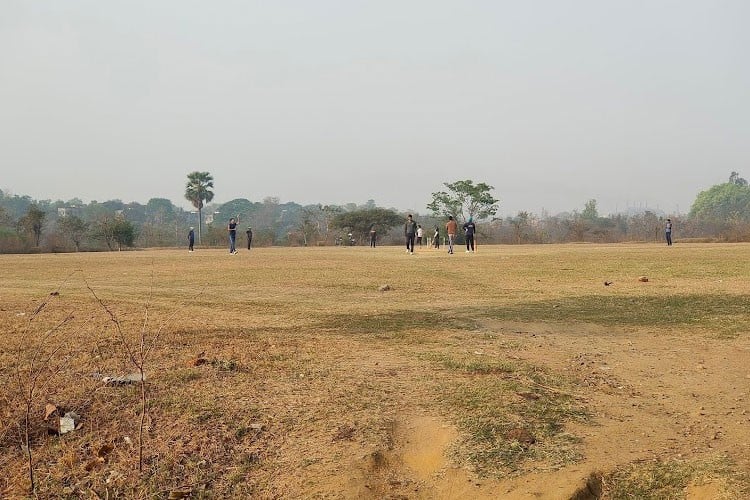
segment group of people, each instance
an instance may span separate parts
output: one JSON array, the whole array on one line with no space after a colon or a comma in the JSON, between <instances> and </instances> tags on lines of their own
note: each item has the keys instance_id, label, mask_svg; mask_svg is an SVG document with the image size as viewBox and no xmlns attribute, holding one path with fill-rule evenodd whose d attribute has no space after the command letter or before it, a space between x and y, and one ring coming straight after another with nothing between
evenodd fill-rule
<instances>
[{"instance_id":1,"label":"group of people","mask_svg":"<svg viewBox=\"0 0 750 500\"><path fill-rule=\"evenodd\" d=\"M421 247L423 242L424 232L422 226L414 221L413 216L409 214L403 229L406 240L406 252L413 255L415 242ZM475 238L476 226L471 216L462 227L464 231L466 244L466 252L475 252ZM449 216L445 226L448 239L448 253L453 255L455 239L458 229L458 225L453 216ZM229 254L237 254L236 245L236 234L238 222L235 218L230 218L227 228L229 239ZM665 233L667 245L672 246L672 219L666 218ZM370 247L374 248L376 244L377 232L374 224L369 230ZM433 247L439 249L440 245L440 228L436 224L433 239ZM195 240L194 228L190 227L188 238L189 252L193 252ZM253 235L251 227L248 227L246 232L247 238L247 250L251 249Z\"/></svg>"},{"instance_id":2,"label":"group of people","mask_svg":"<svg viewBox=\"0 0 750 500\"><path fill-rule=\"evenodd\" d=\"M230 218L227 228L229 241L229 253L233 255L237 254L236 243L236 237L238 221L234 218ZM188 240L189 252L194 252L195 236L194 227L190 227L188 234ZM252 245L253 233L251 227L248 227L246 231L247 241L247 249L250 250Z\"/></svg>"},{"instance_id":3,"label":"group of people","mask_svg":"<svg viewBox=\"0 0 750 500\"><path fill-rule=\"evenodd\" d=\"M406 240L406 249L407 253L414 254L414 249L415 239L420 247L422 246L423 230L421 226L414 221L413 217L410 213L404 226L404 232ZM465 236L466 246L466 252L475 252L475 238L476 226L471 216L462 227ZM453 216L449 216L445 226L448 239L448 253L453 255L455 241L458 230L458 224ZM440 228L436 224L434 235L434 247L439 249L440 233Z\"/></svg>"}]
</instances>

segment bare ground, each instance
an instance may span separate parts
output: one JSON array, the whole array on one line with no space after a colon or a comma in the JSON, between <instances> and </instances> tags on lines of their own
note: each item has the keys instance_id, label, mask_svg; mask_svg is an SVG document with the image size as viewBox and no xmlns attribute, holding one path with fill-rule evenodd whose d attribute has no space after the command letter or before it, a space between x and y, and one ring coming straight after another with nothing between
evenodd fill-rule
<instances>
[{"instance_id":1,"label":"bare ground","mask_svg":"<svg viewBox=\"0 0 750 500\"><path fill-rule=\"evenodd\" d=\"M174 312L177 301L188 295L191 308L180 310L164 331L148 370L151 403L146 434L146 474L138 475L135 442L139 417L137 392L131 387L104 387L90 377L92 371L126 372L133 368L121 359L121 347L85 290L72 284L60 294L61 313L73 307L81 321L64 337L71 363L35 402L33 413L39 427L46 401L73 406L85 416L81 430L62 437L48 436L41 426L33 438L42 499L63 496L90 498L148 496L159 498L432 498L585 499L612 491L613 473L627 467L669 463L699 465L681 494L688 499L739 498L750 491L750 342L745 332L730 336L748 322L740 294L747 292L747 247L697 246L674 254L674 276L666 276L645 291L608 257L634 254L632 268L640 268L644 259L663 269L663 255L650 247L497 249L446 262L443 255L424 254L406 262L397 250L367 254L269 250L250 255L237 269L238 293L220 284L228 256L168 252L110 256L37 256L3 260L5 279L0 311L6 343L0 353L0 404L5 426L0 429L0 497L26 498L25 460L18 443L13 379L16 347L22 346L23 315L59 284L62 266L102 269L93 284L138 331L142 301L153 289L138 267L155 269L163 289L152 298L153 316ZM492 368L507 362L538 369L566 383L537 386L538 392L559 393L587 410L587 419L561 419L562 430L573 442L570 456L526 459L502 474L484 474L468 456L466 414L442 399L457 383L518 376L497 370L482 374L449 368L455 359ZM596 323L582 320L537 322L490 319L491 313L455 328L450 322L456 296L467 296L458 306L517 308L518 300L537 308L537 300L582 296L583 311L597 313ZM613 302L586 302L623 298L645 306L659 305L659 295L690 294L697 290L710 295L702 308L729 306L686 327L679 322L661 327L658 318L637 324ZM525 378L530 394L497 393L499 403L516 404L533 395L538 379ZM411 281L415 269L426 274L438 268L443 282ZM470 284L459 279L480 266L493 270ZM187 267L207 281L197 297ZM601 278L614 275L619 288L601 286ZM377 292L383 281L393 284L396 291ZM607 328L608 310L621 315ZM701 266L686 274L686 265L700 260ZM571 268L589 260L589 267L572 273ZM539 282L550 269L558 276ZM202 352L206 363L192 363Z\"/></svg>"},{"instance_id":2,"label":"bare ground","mask_svg":"<svg viewBox=\"0 0 750 500\"><path fill-rule=\"evenodd\" d=\"M448 333L450 343L461 343L466 351L477 356L518 359L569 374L582 381L574 396L588 405L593 415L592 425L569 424L568 431L581 437L583 460L556 470L545 470L544 466L504 481L476 477L469 468L451 460L451 448L459 437L458 429L444 416L429 412L428 392L420 385L412 357L404 359L403 353L352 346L352 357L336 359L338 368L348 373L353 385L389 393L394 406L378 416L382 424L374 438L332 443L332 449L341 452L329 457L327 450L306 450L320 459L297 490L288 490L294 496L310 493L327 498L478 498L551 499L570 498L585 490L588 479L630 463L676 460L689 462L728 457L741 470L750 468L750 404L747 396L750 385L750 344L743 339L718 342L708 337L681 338L656 332L647 334L585 325L566 328L558 325L488 322L477 332ZM725 479L707 477L687 488L686 498L730 498L732 486L722 483ZM294 485L293 479L280 475L278 481Z\"/></svg>"}]
</instances>

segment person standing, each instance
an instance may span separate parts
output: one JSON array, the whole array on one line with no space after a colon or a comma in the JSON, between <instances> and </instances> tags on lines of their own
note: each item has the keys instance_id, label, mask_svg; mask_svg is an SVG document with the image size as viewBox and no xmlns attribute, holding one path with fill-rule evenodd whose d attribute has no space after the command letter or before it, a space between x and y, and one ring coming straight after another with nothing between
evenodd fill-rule
<instances>
[{"instance_id":1,"label":"person standing","mask_svg":"<svg viewBox=\"0 0 750 500\"><path fill-rule=\"evenodd\" d=\"M422 247L423 236L424 236L423 228L418 223L417 228L416 236L417 240L417 243L420 248Z\"/></svg>"},{"instance_id":2,"label":"person standing","mask_svg":"<svg viewBox=\"0 0 750 500\"><path fill-rule=\"evenodd\" d=\"M670 218L666 219L665 229L665 233L666 241L668 246L672 246L672 222Z\"/></svg>"},{"instance_id":3,"label":"person standing","mask_svg":"<svg viewBox=\"0 0 750 500\"><path fill-rule=\"evenodd\" d=\"M369 232L369 236L370 246L371 248L375 248L376 244L376 229L375 225L372 225Z\"/></svg>"},{"instance_id":4,"label":"person standing","mask_svg":"<svg viewBox=\"0 0 750 500\"><path fill-rule=\"evenodd\" d=\"M437 225L436 224L433 239L434 240L433 245L435 249L439 249L440 245L440 239L439 241L440 235L439 226Z\"/></svg>"},{"instance_id":5,"label":"person standing","mask_svg":"<svg viewBox=\"0 0 750 500\"><path fill-rule=\"evenodd\" d=\"M195 235L194 231L194 227L190 227L190 229L188 235L189 252L193 252L194 250Z\"/></svg>"},{"instance_id":6,"label":"person standing","mask_svg":"<svg viewBox=\"0 0 750 500\"><path fill-rule=\"evenodd\" d=\"M236 254L237 252L235 245L236 243L236 231L237 223L235 218L230 218L227 229L229 238L229 250L230 254Z\"/></svg>"},{"instance_id":7,"label":"person standing","mask_svg":"<svg viewBox=\"0 0 750 500\"><path fill-rule=\"evenodd\" d=\"M449 244L448 253L450 254L454 254L454 247L455 239L457 231L457 223L452 216L448 216L449 220L446 224L446 230L448 237L448 246Z\"/></svg>"},{"instance_id":8,"label":"person standing","mask_svg":"<svg viewBox=\"0 0 750 500\"><path fill-rule=\"evenodd\" d=\"M247 249L250 250L253 236L253 233L251 227L248 227L246 232L247 240Z\"/></svg>"},{"instance_id":9,"label":"person standing","mask_svg":"<svg viewBox=\"0 0 750 500\"><path fill-rule=\"evenodd\" d=\"M411 214L407 215L407 220L405 224L404 229L406 241L407 253L413 254L415 238L417 230L417 225L413 218Z\"/></svg>"},{"instance_id":10,"label":"person standing","mask_svg":"<svg viewBox=\"0 0 750 500\"><path fill-rule=\"evenodd\" d=\"M474 252L475 248L474 247L474 236L476 227L471 216L468 220L463 226L465 232L466 242L466 248L467 248L466 252Z\"/></svg>"}]
</instances>

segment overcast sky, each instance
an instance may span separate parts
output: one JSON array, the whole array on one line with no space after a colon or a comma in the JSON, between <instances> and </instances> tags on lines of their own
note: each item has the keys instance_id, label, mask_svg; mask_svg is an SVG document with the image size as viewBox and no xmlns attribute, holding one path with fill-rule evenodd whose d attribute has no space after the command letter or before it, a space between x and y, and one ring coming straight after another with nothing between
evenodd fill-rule
<instances>
[{"instance_id":1,"label":"overcast sky","mask_svg":"<svg viewBox=\"0 0 750 500\"><path fill-rule=\"evenodd\" d=\"M397 0L200 1L0 0L0 189L39 199L123 200L145 203L152 197L164 197L183 207L186 175L194 169L213 174L217 203L243 197L257 202L268 196L301 203L363 203L373 198L378 205L422 212L442 183L466 178L492 185L502 213L582 210L587 199L596 199L602 215L634 205L685 213L700 191L727 180L732 170L750 178L750 2L743 0L589 0L485 1Z\"/></svg>"}]
</instances>

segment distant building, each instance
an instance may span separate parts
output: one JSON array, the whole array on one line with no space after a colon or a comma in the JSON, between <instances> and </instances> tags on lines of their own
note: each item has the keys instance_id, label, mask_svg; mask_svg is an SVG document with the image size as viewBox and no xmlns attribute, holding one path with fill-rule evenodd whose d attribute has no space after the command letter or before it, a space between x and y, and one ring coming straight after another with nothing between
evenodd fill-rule
<instances>
[{"instance_id":1,"label":"distant building","mask_svg":"<svg viewBox=\"0 0 750 500\"><path fill-rule=\"evenodd\" d=\"M81 213L81 207L58 207L57 211L58 213L58 217L76 216L80 217Z\"/></svg>"}]
</instances>

